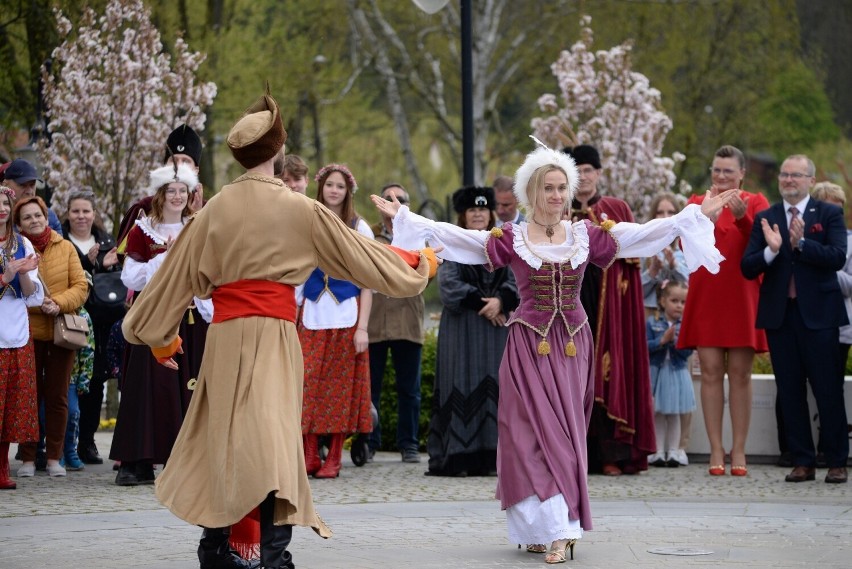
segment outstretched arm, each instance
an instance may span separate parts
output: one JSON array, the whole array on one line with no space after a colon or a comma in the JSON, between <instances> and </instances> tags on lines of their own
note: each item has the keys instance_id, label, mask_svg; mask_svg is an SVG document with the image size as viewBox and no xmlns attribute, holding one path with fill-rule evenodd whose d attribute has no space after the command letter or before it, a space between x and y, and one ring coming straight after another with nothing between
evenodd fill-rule
<instances>
[{"instance_id":1,"label":"outstretched arm","mask_svg":"<svg viewBox=\"0 0 852 569\"><path fill-rule=\"evenodd\" d=\"M491 232L464 229L452 224L433 221L411 212L407 206L402 206L396 199L390 202L374 194L371 198L377 209L385 215L392 216L394 225L394 245L407 249L417 248L416 244L426 241L436 248L436 254L443 247L439 257L464 264L484 264L488 261L485 252L485 244Z\"/></svg>"}]
</instances>

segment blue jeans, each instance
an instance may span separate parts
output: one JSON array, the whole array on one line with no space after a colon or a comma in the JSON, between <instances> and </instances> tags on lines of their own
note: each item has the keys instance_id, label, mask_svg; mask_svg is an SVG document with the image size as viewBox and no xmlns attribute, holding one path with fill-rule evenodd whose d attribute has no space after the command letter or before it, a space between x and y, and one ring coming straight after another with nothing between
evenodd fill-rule
<instances>
[{"instance_id":1,"label":"blue jeans","mask_svg":"<svg viewBox=\"0 0 852 569\"><path fill-rule=\"evenodd\" d=\"M398 403L397 447L401 451L419 449L419 425L421 394L421 359L422 345L405 340L392 340L369 344L369 349L371 384L371 400L378 411L380 406L382 384L389 349L395 371ZM368 443L372 450L378 449L381 443L381 425L376 423Z\"/></svg>"},{"instance_id":2,"label":"blue jeans","mask_svg":"<svg viewBox=\"0 0 852 569\"><path fill-rule=\"evenodd\" d=\"M68 396L68 416L64 444L63 453L66 458L71 455L77 452L77 446L79 431L79 425L80 413L79 400L76 385L71 383L69 387Z\"/></svg>"}]
</instances>

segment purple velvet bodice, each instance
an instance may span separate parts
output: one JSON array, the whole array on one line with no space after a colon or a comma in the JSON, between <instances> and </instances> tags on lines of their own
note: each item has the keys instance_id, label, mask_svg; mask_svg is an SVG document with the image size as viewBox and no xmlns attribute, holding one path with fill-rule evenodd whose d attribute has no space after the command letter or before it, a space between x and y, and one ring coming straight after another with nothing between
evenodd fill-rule
<instances>
[{"instance_id":1,"label":"purple velvet bodice","mask_svg":"<svg viewBox=\"0 0 852 569\"><path fill-rule=\"evenodd\" d=\"M568 259L563 262L543 261L539 269L535 269L520 257L513 247L515 228L510 224L503 225L502 231L495 231L486 243L486 252L492 267L510 266L515 276L521 301L508 324L521 324L533 329L542 337L546 337L554 322L562 321L571 335L584 325L587 319L586 313L580 301L580 290L586 265L590 262L603 268L608 267L615 258L618 248L617 243L607 231L585 220L589 238L589 256L584 262L573 269Z\"/></svg>"}]
</instances>

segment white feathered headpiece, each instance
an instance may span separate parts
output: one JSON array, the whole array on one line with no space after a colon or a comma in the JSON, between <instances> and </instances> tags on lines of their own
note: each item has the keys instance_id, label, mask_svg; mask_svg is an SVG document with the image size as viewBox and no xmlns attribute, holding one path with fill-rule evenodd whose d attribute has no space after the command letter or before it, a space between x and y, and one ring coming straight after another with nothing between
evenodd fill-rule
<instances>
[{"instance_id":1,"label":"white feathered headpiece","mask_svg":"<svg viewBox=\"0 0 852 569\"><path fill-rule=\"evenodd\" d=\"M180 164L176 169L174 165L166 165L151 171L149 185L146 191L146 195L154 195L161 186L175 182L180 182L185 184L190 192L198 185L198 178L196 173L193 168L185 164Z\"/></svg>"},{"instance_id":2,"label":"white feathered headpiece","mask_svg":"<svg viewBox=\"0 0 852 569\"><path fill-rule=\"evenodd\" d=\"M573 158L563 152L549 148L534 136L529 136L540 146L528 154L524 162L516 173L513 191L519 203L528 209L532 209L527 192L528 183L536 170L547 165L554 165L564 171L567 177L569 193L569 203L573 198L579 179L579 175Z\"/></svg>"}]
</instances>

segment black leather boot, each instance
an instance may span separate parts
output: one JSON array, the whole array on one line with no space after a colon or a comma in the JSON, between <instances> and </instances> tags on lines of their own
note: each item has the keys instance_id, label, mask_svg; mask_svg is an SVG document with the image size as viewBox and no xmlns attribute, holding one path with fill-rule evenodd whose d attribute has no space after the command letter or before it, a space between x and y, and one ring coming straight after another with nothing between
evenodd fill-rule
<instances>
[{"instance_id":1,"label":"black leather boot","mask_svg":"<svg viewBox=\"0 0 852 569\"><path fill-rule=\"evenodd\" d=\"M204 528L198 549L198 556L201 569L256 569L260 563L256 560L246 560L240 557L230 546L228 540L231 528Z\"/></svg>"},{"instance_id":2,"label":"black leather boot","mask_svg":"<svg viewBox=\"0 0 852 569\"><path fill-rule=\"evenodd\" d=\"M260 545L261 550L260 561L260 569L295 569L292 559L292 555L286 550L292 538L292 525L274 525L274 493L270 493L260 506L260 528L261 532Z\"/></svg>"}]
</instances>

